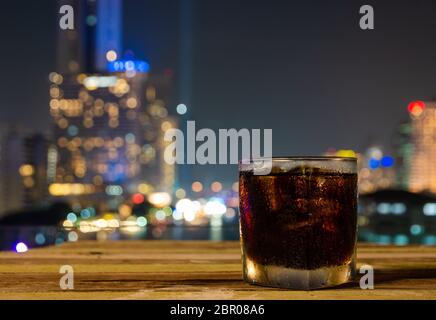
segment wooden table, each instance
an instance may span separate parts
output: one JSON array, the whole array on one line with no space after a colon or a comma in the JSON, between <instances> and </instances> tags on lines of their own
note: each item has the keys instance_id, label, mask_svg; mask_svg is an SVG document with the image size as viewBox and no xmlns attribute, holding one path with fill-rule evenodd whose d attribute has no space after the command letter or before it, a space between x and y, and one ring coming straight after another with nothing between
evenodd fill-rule
<instances>
[{"instance_id":1,"label":"wooden table","mask_svg":"<svg viewBox=\"0 0 436 320\"><path fill-rule=\"evenodd\" d=\"M147 241L112 241L103 242L83 241L38 249L33 249L25 253L0 252L0 299L436 299L436 247L414 246L403 247L358 245L358 265L364 263L372 265L375 270L375 290L361 290L357 281L338 288L310 291L294 291L248 285L241 280L241 268L239 242L176 241ZM59 271L61 265L71 265L74 269L74 290L62 291L59 286L59 281L62 275Z\"/></svg>"}]
</instances>

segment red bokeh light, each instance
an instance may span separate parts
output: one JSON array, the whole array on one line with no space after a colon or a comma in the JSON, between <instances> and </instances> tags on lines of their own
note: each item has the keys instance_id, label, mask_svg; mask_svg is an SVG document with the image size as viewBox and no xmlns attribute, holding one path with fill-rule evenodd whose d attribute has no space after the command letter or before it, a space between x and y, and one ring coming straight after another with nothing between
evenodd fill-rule
<instances>
[{"instance_id":1,"label":"red bokeh light","mask_svg":"<svg viewBox=\"0 0 436 320\"><path fill-rule=\"evenodd\" d=\"M139 204L143 203L145 199L143 195L139 193L137 193L132 196L132 202L135 204Z\"/></svg>"},{"instance_id":2,"label":"red bokeh light","mask_svg":"<svg viewBox=\"0 0 436 320\"><path fill-rule=\"evenodd\" d=\"M422 113L424 111L425 107L425 103L422 101L412 101L408 106L408 111L413 115L418 115Z\"/></svg>"}]
</instances>

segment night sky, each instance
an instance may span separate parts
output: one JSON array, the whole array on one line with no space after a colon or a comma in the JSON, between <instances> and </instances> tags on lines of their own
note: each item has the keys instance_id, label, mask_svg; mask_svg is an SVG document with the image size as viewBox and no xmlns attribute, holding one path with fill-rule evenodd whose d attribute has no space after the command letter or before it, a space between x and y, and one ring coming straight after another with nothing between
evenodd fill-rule
<instances>
[{"instance_id":1,"label":"night sky","mask_svg":"<svg viewBox=\"0 0 436 320\"><path fill-rule=\"evenodd\" d=\"M432 1L294 1L247 1L222 0L218 1L195 1L193 65L193 85L192 119L197 121L197 128L273 128L273 150L276 155L307 154L320 154L330 147L363 150L370 142L390 147L392 134L398 122L407 117L406 108L409 101L416 99L430 99L436 95L436 3ZM0 123L19 124L36 130L49 132L50 119L48 109L48 73L54 70L56 25L58 16L56 1L5 1L0 12L0 57L2 72L0 79L1 96ZM165 68L172 68L176 75L179 68L179 1L161 0L146 1L124 0L124 48L133 50L137 57L149 61L154 71L160 72ZM375 30L363 31L359 28L359 6L370 3L375 8ZM195 169L194 176L206 174L207 180L221 176L234 179L235 168L216 168L212 171L207 168Z\"/></svg>"}]
</instances>

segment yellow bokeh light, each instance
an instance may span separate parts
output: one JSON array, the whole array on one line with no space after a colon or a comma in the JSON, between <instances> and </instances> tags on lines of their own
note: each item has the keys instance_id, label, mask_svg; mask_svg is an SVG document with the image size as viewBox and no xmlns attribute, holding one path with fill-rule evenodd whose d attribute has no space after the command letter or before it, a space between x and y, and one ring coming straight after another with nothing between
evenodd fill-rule
<instances>
[{"instance_id":1,"label":"yellow bokeh light","mask_svg":"<svg viewBox=\"0 0 436 320\"><path fill-rule=\"evenodd\" d=\"M24 164L19 168L19 172L21 176L29 176L33 175L34 171L34 169L32 165L28 164Z\"/></svg>"},{"instance_id":2,"label":"yellow bokeh light","mask_svg":"<svg viewBox=\"0 0 436 320\"><path fill-rule=\"evenodd\" d=\"M172 126L171 122L167 121L164 121L161 125L161 129L164 131L168 130L172 128Z\"/></svg>"},{"instance_id":3,"label":"yellow bokeh light","mask_svg":"<svg viewBox=\"0 0 436 320\"><path fill-rule=\"evenodd\" d=\"M180 188L176 190L175 195L178 199L182 199L186 197L186 191L182 188Z\"/></svg>"},{"instance_id":4,"label":"yellow bokeh light","mask_svg":"<svg viewBox=\"0 0 436 320\"><path fill-rule=\"evenodd\" d=\"M146 183L142 183L138 185L138 192L140 192L142 194L148 194L152 192L153 191L153 187L150 185Z\"/></svg>"},{"instance_id":5,"label":"yellow bokeh light","mask_svg":"<svg viewBox=\"0 0 436 320\"><path fill-rule=\"evenodd\" d=\"M127 107L129 108L133 108L137 107L137 99L134 97L129 97L126 102Z\"/></svg>"}]
</instances>

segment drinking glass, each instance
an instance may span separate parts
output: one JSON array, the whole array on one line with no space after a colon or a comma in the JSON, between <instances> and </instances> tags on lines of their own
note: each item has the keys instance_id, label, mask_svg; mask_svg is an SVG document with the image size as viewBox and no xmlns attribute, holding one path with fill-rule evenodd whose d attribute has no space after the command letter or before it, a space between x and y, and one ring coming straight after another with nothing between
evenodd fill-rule
<instances>
[{"instance_id":1,"label":"drinking glass","mask_svg":"<svg viewBox=\"0 0 436 320\"><path fill-rule=\"evenodd\" d=\"M268 286L306 290L339 285L349 281L355 274L357 219L357 158L333 157L285 157L269 159L271 171L265 175L257 175L255 169L262 165L266 159L256 159L239 163L240 231L244 280L249 283Z\"/></svg>"}]
</instances>

